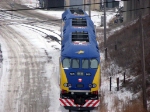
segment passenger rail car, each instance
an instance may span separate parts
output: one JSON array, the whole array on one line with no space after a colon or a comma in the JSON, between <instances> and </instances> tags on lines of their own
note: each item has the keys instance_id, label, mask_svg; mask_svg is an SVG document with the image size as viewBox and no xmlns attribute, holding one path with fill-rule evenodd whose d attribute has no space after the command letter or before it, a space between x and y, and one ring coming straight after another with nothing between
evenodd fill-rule
<instances>
[{"instance_id":1,"label":"passenger rail car","mask_svg":"<svg viewBox=\"0 0 150 112\"><path fill-rule=\"evenodd\" d=\"M88 16L83 10L79 9L68 9L62 14L62 18L63 20L65 25L63 26L62 37L61 49L60 66L60 104L66 108L66 109L73 110L87 110L89 111L97 107L100 103L99 97L100 85L100 54L96 39L96 37L94 25L90 18ZM79 23L79 20L83 19L83 14L85 18L85 21L80 23L87 23L90 25L85 25L83 24L79 26L75 27L74 28L74 23ZM85 28L80 28L82 27L87 27ZM69 21L71 20L72 22Z\"/></svg>"}]
</instances>

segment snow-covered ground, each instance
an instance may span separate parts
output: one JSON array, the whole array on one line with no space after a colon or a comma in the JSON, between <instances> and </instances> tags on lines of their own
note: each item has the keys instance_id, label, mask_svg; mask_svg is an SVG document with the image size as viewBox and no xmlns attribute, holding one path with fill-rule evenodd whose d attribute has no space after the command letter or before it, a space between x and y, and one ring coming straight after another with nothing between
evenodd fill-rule
<instances>
[{"instance_id":1,"label":"snow-covered ground","mask_svg":"<svg viewBox=\"0 0 150 112\"><path fill-rule=\"evenodd\" d=\"M15 30L19 32L23 35L35 46L40 49L44 48L45 49L47 50L48 55L52 57L52 63L48 63L45 67L46 67L46 72L49 73L45 76L51 79L51 90L53 90L54 91L50 91L51 96L50 97L51 100L50 101L51 107L49 107L49 112L65 112L65 109L61 108L59 102L59 92L58 77L58 67L59 63L58 62L60 54L60 44L57 44L59 43L53 41L48 43L46 39L42 37L44 35L33 31L26 27L21 25L12 25L12 26ZM101 51L102 73L102 81L101 90L103 94L105 104L107 104L108 111L111 112L115 112L115 110L113 110L115 99L117 97L119 101L125 101L126 99L130 99L132 98L132 94L129 92L125 90L123 91L116 91L116 78L119 77L121 81L123 78L122 74L118 74L112 77L112 91L109 91L109 76L106 71L110 71L109 70L105 70L104 65L105 63L103 54ZM93 22L94 20L95 25L100 26L101 22L101 17L103 13L101 12L96 11L92 11L91 14ZM62 15L63 11L55 11L39 10L35 10L37 11L44 14L53 16L58 18L59 20L61 17L61 13ZM36 7L37 5L37 1L35 0L22 0L22 3L27 5L31 7L32 6ZM107 22L116 14L112 12L111 12L107 12ZM55 31L60 34L60 28L56 26L52 26L54 31ZM49 35L54 35L54 36L59 38L60 40L60 37L54 33L45 31L45 32L51 34ZM1 41L2 49L4 51L5 51L5 43L2 43ZM7 54L7 52L2 52L6 59L8 57ZM7 68L9 66L6 64L4 64L3 68ZM6 77L2 79L7 79L7 76L2 76L4 77ZM115 66L114 69L116 67L118 71L118 67ZM4 102L0 102L2 106L2 104ZM53 74L57 74L57 75L51 75ZM56 49L57 47L57 51Z\"/></svg>"},{"instance_id":2,"label":"snow-covered ground","mask_svg":"<svg viewBox=\"0 0 150 112\"><path fill-rule=\"evenodd\" d=\"M103 12L97 11L91 11L91 19L95 22L93 23L97 26L100 26L101 24L101 16L103 16ZM36 10L39 12L44 14L53 16L59 19L61 19L61 15L63 12L64 11L59 11L45 10ZM38 7L38 3L37 0L22 0L22 4L24 4L28 6L29 7L33 7L34 8ZM107 15L106 20L106 22L108 22L113 18L116 13L112 12L113 11L109 11L105 14ZM87 13L88 15L88 10Z\"/></svg>"},{"instance_id":3,"label":"snow-covered ground","mask_svg":"<svg viewBox=\"0 0 150 112\"><path fill-rule=\"evenodd\" d=\"M43 34L41 34L37 33L32 30L28 29L28 28L21 25L17 25L12 27L14 28L14 29L19 32L24 36L35 46L39 49L43 50L44 48L47 51L48 55L48 56L52 57L52 62L45 65L45 69L46 68L44 72L46 72L46 76L44 77L48 77L46 78L51 79L50 86L51 84L50 90L54 90L52 91L50 91L50 100L51 98L50 103L51 107L49 107L49 112L59 112L60 109L58 108L60 107L59 100L59 84L58 80L59 70L58 72L59 68L59 64L60 48L60 44L59 44L56 42L55 41L51 42L47 42L47 40L41 36L43 36ZM45 31L47 33L50 35L52 35L59 38L60 40L60 37L54 33ZM55 27L55 30L58 31L59 31L59 27ZM40 30L42 30L41 28ZM42 51L41 52L42 54Z\"/></svg>"}]
</instances>

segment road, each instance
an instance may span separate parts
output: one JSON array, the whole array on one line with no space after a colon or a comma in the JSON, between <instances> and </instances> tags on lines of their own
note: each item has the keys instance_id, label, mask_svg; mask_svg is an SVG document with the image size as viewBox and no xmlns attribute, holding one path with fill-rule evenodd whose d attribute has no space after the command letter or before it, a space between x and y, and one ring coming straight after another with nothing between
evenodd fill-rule
<instances>
[{"instance_id":1,"label":"road","mask_svg":"<svg viewBox=\"0 0 150 112\"><path fill-rule=\"evenodd\" d=\"M6 49L2 51L7 53L6 57L4 57L3 63L1 67L1 73L0 77L1 83L0 88L1 86L0 93L0 99L2 102L0 106L0 112L49 112L50 102L50 97L51 82L50 78L45 77L45 70L44 72L45 67L48 62L48 57L43 48L42 54L41 52L41 48L40 50L36 47L27 39L20 33L15 31L11 26L6 24L25 22L31 22L28 20L35 21L51 20L55 19L49 16L45 16L36 12L35 14L34 10L32 11L18 11L14 12L13 11L13 15L11 15L12 12L1 12L1 15L3 15L3 17L0 21L0 42L5 48ZM0 8L3 9L11 9L10 5L10 1L8 2L4 0L0 0ZM19 4L14 4L14 9L18 9L21 7L26 8L28 7L17 5ZM12 17L14 18L18 17L19 19L20 20L12 19ZM22 18L27 18L25 19L20 19Z\"/></svg>"}]
</instances>

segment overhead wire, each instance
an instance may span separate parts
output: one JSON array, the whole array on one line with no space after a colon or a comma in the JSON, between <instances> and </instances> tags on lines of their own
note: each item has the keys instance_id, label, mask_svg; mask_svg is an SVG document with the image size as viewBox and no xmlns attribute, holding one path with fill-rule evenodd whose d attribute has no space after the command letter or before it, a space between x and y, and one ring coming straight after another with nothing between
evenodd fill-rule
<instances>
[{"instance_id":1,"label":"overhead wire","mask_svg":"<svg viewBox=\"0 0 150 112\"><path fill-rule=\"evenodd\" d=\"M80 6L90 5L99 4L104 4L102 3L90 3L92 4L87 4L73 5L64 6L54 7L47 7L48 10L49 8L52 9L60 8L64 8L69 7L67 8L71 7ZM35 21L30 22L20 23L13 23L7 24L5 25L10 25L15 24L15 25L20 24L24 24L35 23L39 23L37 22L42 23L50 21L60 21L63 19L51 19L53 20L48 20L40 21L36 22L38 21L33 22ZM0 10L0 12L15 11L31 10L46 9L44 8L29 8L27 9L11 9L7 10L9 9L5 10ZM129 12L133 11L142 10L150 8L150 7L144 7L142 8L133 9L127 10L125 11L121 10L121 13L127 12L131 11ZM106 3L112 3L117 1L112 1L113 2L103 2ZM100 16L98 15L94 15L93 16L89 16L89 17ZM120 1L118 1L118 2L122 2ZM116 13L118 12L113 12ZM4 25L6 24L2 24Z\"/></svg>"},{"instance_id":2,"label":"overhead wire","mask_svg":"<svg viewBox=\"0 0 150 112\"><path fill-rule=\"evenodd\" d=\"M71 7L82 6L89 5L100 4L104 4L102 3L90 3L92 4L87 4L73 5L64 6L50 7L46 7L47 9L52 8L50 9L63 8ZM46 8L42 8L38 7L39 8L33 8L19 9L11 9L7 10L9 9L5 10L0 10L1 11L15 11L28 10L35 10L40 9L44 9ZM117 1L113 1L111 2L103 2L106 3L112 3ZM118 2L120 2L119 0Z\"/></svg>"},{"instance_id":3,"label":"overhead wire","mask_svg":"<svg viewBox=\"0 0 150 112\"><path fill-rule=\"evenodd\" d=\"M53 9L62 8L66 8L69 7L67 8L72 7L81 6L92 5L99 4L97 5L107 3L119 2L123 2L121 1L113 1L111 2L97 3L86 4L74 5L63 6L53 7L45 7L48 9ZM12 11L17 11L30 10L44 9L46 8L42 8L38 7L39 8L33 8L19 9L10 9L4 10L0 10L1 12ZM123 12L134 11L139 10L143 9L141 10L145 9L150 8L150 7L142 7L144 8L131 9L132 10L121 11Z\"/></svg>"}]
</instances>

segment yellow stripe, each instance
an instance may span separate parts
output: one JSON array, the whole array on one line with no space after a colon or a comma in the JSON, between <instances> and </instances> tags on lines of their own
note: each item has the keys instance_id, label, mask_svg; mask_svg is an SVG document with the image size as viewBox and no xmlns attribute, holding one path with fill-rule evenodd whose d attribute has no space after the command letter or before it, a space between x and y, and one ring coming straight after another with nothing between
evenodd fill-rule
<instances>
[{"instance_id":1,"label":"yellow stripe","mask_svg":"<svg viewBox=\"0 0 150 112\"><path fill-rule=\"evenodd\" d=\"M65 90L69 91L68 87L64 87L63 85L64 83L68 83L68 81L64 70L62 66L62 65L61 63L60 70L60 87L62 91L62 89Z\"/></svg>"},{"instance_id":2,"label":"yellow stripe","mask_svg":"<svg viewBox=\"0 0 150 112\"><path fill-rule=\"evenodd\" d=\"M95 88L91 88L91 92L96 91L100 90L99 89L100 84L101 82L100 83L101 79L100 76L101 78L100 69L100 65L99 65L96 73L94 79L92 83L96 84L97 86Z\"/></svg>"}]
</instances>

